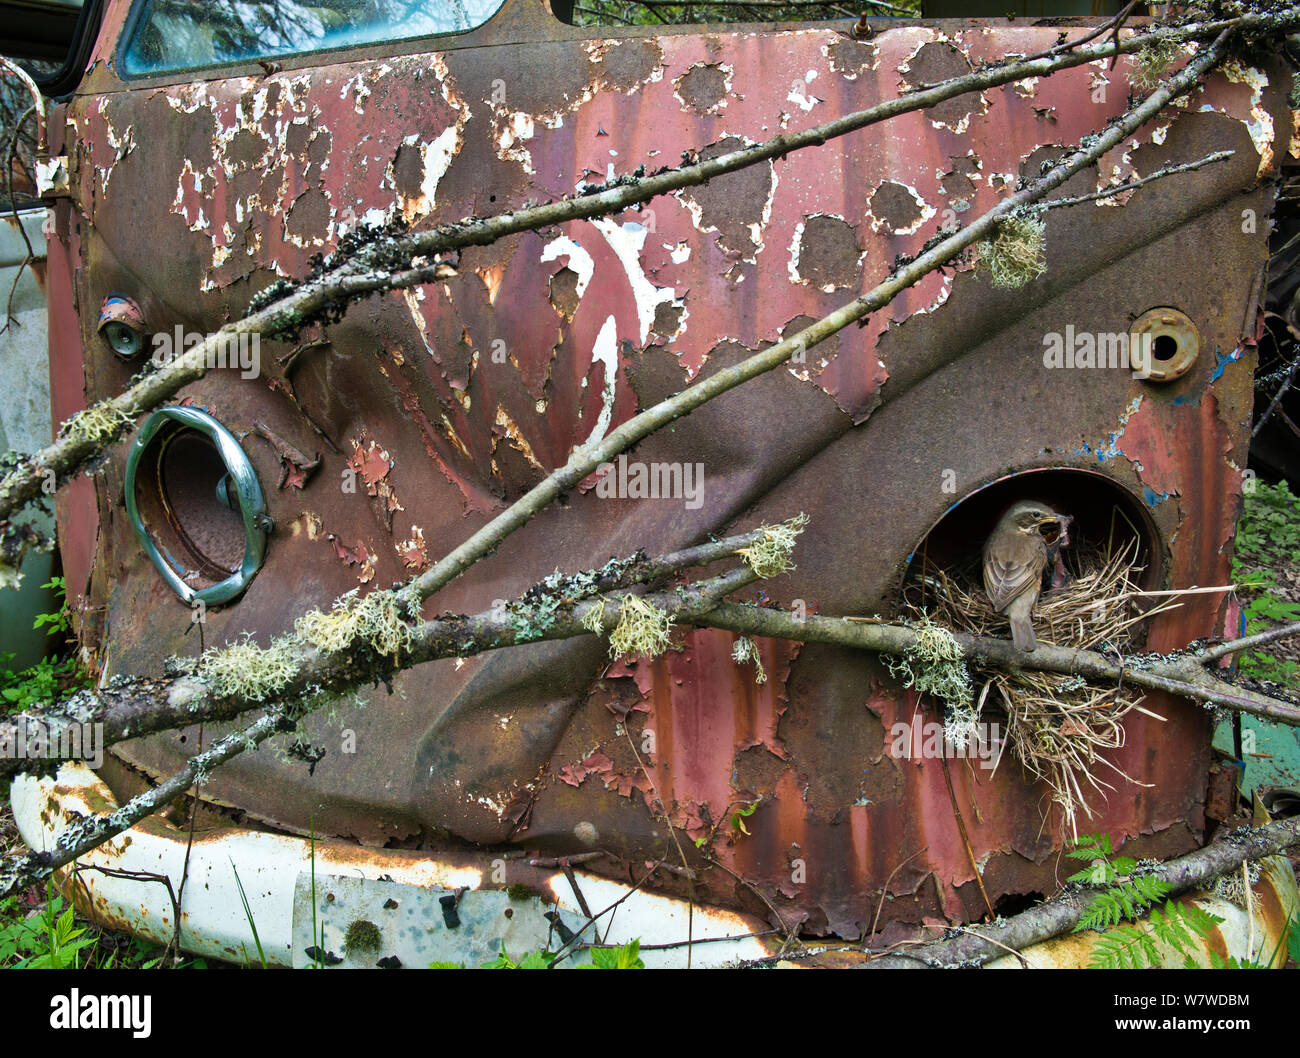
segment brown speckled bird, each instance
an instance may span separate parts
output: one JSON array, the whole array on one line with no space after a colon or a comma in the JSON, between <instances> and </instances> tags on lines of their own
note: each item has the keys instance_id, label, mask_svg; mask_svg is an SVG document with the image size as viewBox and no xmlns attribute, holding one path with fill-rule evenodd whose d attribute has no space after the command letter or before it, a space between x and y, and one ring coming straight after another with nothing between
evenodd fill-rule
<instances>
[{"instance_id":1,"label":"brown speckled bird","mask_svg":"<svg viewBox=\"0 0 1300 1058\"><path fill-rule=\"evenodd\" d=\"M994 609L1008 616L1014 645L1020 650L1033 652L1037 644L1031 621L1031 613L1040 593L1043 575L1049 564L1049 543L1043 534L1043 527L1052 525L1054 541L1064 534L1069 519L1037 501L1020 501L1005 512L985 544L983 556L983 576L985 588Z\"/></svg>"}]
</instances>

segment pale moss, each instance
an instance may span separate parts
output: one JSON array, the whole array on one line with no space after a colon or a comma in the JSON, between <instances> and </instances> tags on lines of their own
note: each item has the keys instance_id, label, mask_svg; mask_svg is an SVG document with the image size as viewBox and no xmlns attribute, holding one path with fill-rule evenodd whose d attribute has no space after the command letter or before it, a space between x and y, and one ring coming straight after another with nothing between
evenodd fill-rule
<instances>
[{"instance_id":1,"label":"pale moss","mask_svg":"<svg viewBox=\"0 0 1300 1058\"><path fill-rule=\"evenodd\" d=\"M605 609L605 599L600 599L587 609L580 621L582 627L595 634L600 634L604 631Z\"/></svg>"},{"instance_id":2,"label":"pale moss","mask_svg":"<svg viewBox=\"0 0 1300 1058\"><path fill-rule=\"evenodd\" d=\"M329 613L313 609L295 621L295 635L303 643L327 653L334 653L348 649L361 642L369 646L380 656L395 657L411 644L411 627L403 620L403 612L408 609L408 601L392 591L373 591L359 599L356 589L337 599Z\"/></svg>"},{"instance_id":3,"label":"pale moss","mask_svg":"<svg viewBox=\"0 0 1300 1058\"><path fill-rule=\"evenodd\" d=\"M786 521L775 525L762 525L758 531L764 534L764 539L736 552L745 560L756 575L763 578L778 576L795 568L790 559L797 539L809 522L808 515L802 513Z\"/></svg>"},{"instance_id":4,"label":"pale moss","mask_svg":"<svg viewBox=\"0 0 1300 1058\"><path fill-rule=\"evenodd\" d=\"M672 617L654 605L635 595L626 594L621 602L618 623L609 638L610 655L616 658L627 656L656 657L668 649L672 624Z\"/></svg>"},{"instance_id":5,"label":"pale moss","mask_svg":"<svg viewBox=\"0 0 1300 1058\"><path fill-rule=\"evenodd\" d=\"M753 663L755 667L755 684L762 684L766 682L767 676L761 661L757 646L752 638L741 636L734 645L732 655L733 660L739 665Z\"/></svg>"},{"instance_id":6,"label":"pale moss","mask_svg":"<svg viewBox=\"0 0 1300 1058\"><path fill-rule=\"evenodd\" d=\"M882 655L891 674L919 692L930 694L948 703L959 711L968 708L973 698L973 687L962 649L950 631L943 628L926 615L909 625L917 632L917 640L900 656Z\"/></svg>"},{"instance_id":7,"label":"pale moss","mask_svg":"<svg viewBox=\"0 0 1300 1058\"><path fill-rule=\"evenodd\" d=\"M217 697L236 697L255 702L267 701L285 688L297 674L299 665L298 653L291 637L281 637L264 649L248 638L205 652L195 666L194 674L210 686Z\"/></svg>"},{"instance_id":8,"label":"pale moss","mask_svg":"<svg viewBox=\"0 0 1300 1058\"><path fill-rule=\"evenodd\" d=\"M98 447L113 440L122 428L130 425L134 419L106 402L93 406L75 414L64 423L60 430L60 436L76 444L90 444Z\"/></svg>"},{"instance_id":9,"label":"pale moss","mask_svg":"<svg viewBox=\"0 0 1300 1058\"><path fill-rule=\"evenodd\" d=\"M1132 86L1142 91L1148 91L1158 86L1180 53L1180 46L1177 42L1164 38L1158 38L1137 51L1132 58L1132 65L1129 79Z\"/></svg>"},{"instance_id":10,"label":"pale moss","mask_svg":"<svg viewBox=\"0 0 1300 1058\"><path fill-rule=\"evenodd\" d=\"M1247 906L1246 884L1241 869L1237 868L1230 872L1220 876L1216 881L1213 888L1213 894L1244 910ZM1251 888L1258 883L1261 871L1259 861L1249 861L1248 876Z\"/></svg>"},{"instance_id":11,"label":"pale moss","mask_svg":"<svg viewBox=\"0 0 1300 1058\"><path fill-rule=\"evenodd\" d=\"M1045 249L1045 222L1030 215L1012 214L998 224L991 239L977 243L977 267L980 272L987 272L993 286L1005 289L1018 289L1046 272Z\"/></svg>"}]
</instances>

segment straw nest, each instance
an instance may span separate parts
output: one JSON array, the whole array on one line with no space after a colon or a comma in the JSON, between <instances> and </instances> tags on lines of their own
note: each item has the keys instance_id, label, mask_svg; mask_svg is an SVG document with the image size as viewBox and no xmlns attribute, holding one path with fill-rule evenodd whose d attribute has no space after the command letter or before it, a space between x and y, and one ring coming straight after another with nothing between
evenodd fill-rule
<instances>
[{"instance_id":1,"label":"straw nest","mask_svg":"<svg viewBox=\"0 0 1300 1058\"><path fill-rule=\"evenodd\" d=\"M977 671L970 705L949 706L944 724L950 740L959 744L983 714L1005 713L1005 741L997 765L1008 747L1029 774L1046 783L1075 836L1079 811L1092 818L1090 800L1107 795L1116 776L1137 783L1103 755L1125 745L1124 719L1135 710L1163 720L1140 705L1143 698L1132 689L1092 683L1078 676L1025 670L1015 673L992 669ZM1034 609L1033 624L1039 642L1125 654L1133 647L1140 625L1158 611L1177 604L1171 599L1153 608L1141 604L1152 600L1140 590L1136 540L1108 547L1066 548L1061 554L1068 578L1061 588L1044 591ZM953 631L1009 639L1009 624L1005 616L994 611L983 589L980 558L976 556L964 564L946 571L931 571L910 586L908 608Z\"/></svg>"}]
</instances>

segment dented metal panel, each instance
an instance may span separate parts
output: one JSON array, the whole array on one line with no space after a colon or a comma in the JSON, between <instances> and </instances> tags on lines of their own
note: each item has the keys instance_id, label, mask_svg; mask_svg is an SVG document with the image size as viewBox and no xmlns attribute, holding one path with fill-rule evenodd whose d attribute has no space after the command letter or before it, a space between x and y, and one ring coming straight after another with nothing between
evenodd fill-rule
<instances>
[{"instance_id":1,"label":"dented metal panel","mask_svg":"<svg viewBox=\"0 0 1300 1058\"><path fill-rule=\"evenodd\" d=\"M457 544L584 444L668 393L794 331L873 285L942 228L984 211L1067 145L1126 109L1126 58L953 100L599 221L574 223L464 251L456 277L370 300L286 343L262 342L259 378L219 369L184 393L236 434L258 472L275 526L264 567L237 604L207 612L201 635L136 545L121 507L122 452L97 477L99 532L86 607L104 615L104 673L159 671L164 658L251 633L263 641L347 590L402 581ZM553 571L598 567L612 554L665 551L762 520L810 513L793 574L762 586L771 603L831 613L894 613L907 560L953 503L1014 472L1081 470L1144 513L1154 551L1151 583L1176 586L1225 582L1250 416L1256 283L1267 253L1268 178L1287 151L1291 120L1271 72L1234 67L1061 190L1074 195L1226 148L1230 161L1047 218L1047 275L1021 292L995 291L965 262L932 274L867 321L642 442L629 459L703 467L703 502L604 497L591 479L438 595L428 611L473 612L517 595ZM484 28L423 52L410 42L204 79L117 80L111 50L127 5L109 9L97 64L66 113L73 202L84 222L73 254L89 398L119 392L134 370L96 340L93 309L112 291L134 298L156 334L208 332L242 313L255 290L308 273L313 258L362 223L425 225L556 198L583 185L798 130L1009 53L1042 51L1060 30L1016 22L907 25L859 42L832 28L649 33L603 38L560 25L530 0L514 0ZM204 793L275 826L403 847L608 851L588 869L626 878L629 864L676 856L662 814L745 882L697 857L696 899L801 923L809 933L857 937L869 928L884 889L890 931L936 916L969 920L981 907L938 763L893 757L888 732L917 708L876 659L825 646L761 643L766 685L731 661L732 635L701 629L660 660L610 667L602 643L580 639L425 665L307 728L326 756L312 769L259 752L213 775ZM1210 727L1196 706L1151 697L1165 723L1134 715L1115 763L1142 783L1119 786L1090 827L1136 838L1147 855L1184 852L1202 837ZM952 774L991 897L1053 889L1063 825L1042 790L1016 772L955 766ZM1182 378L1156 385L1119 370L1045 369L1043 336L1067 329L1122 333L1145 310L1173 306L1194 321L1203 351ZM1149 645L1169 650L1217 628L1217 599L1199 595L1153 622ZM153 774L171 771L194 744L192 731L121 747L123 758ZM736 805L758 802L744 835L727 822ZM685 896L685 879L662 871L651 887Z\"/></svg>"}]
</instances>

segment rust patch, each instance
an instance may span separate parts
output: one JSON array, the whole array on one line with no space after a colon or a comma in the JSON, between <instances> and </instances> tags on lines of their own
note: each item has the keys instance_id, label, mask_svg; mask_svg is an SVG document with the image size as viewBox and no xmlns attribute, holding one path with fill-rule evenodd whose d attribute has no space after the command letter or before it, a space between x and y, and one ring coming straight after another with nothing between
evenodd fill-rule
<instances>
[{"instance_id":1,"label":"rust patch","mask_svg":"<svg viewBox=\"0 0 1300 1058\"><path fill-rule=\"evenodd\" d=\"M580 277L576 271L566 266L551 275L549 286L551 304L558 313L566 319L572 321L579 302L578 288Z\"/></svg>"},{"instance_id":2,"label":"rust patch","mask_svg":"<svg viewBox=\"0 0 1300 1058\"><path fill-rule=\"evenodd\" d=\"M685 310L683 306L661 301L656 307L655 313L651 326L652 332L666 339L671 339L678 331L681 325L682 316Z\"/></svg>"},{"instance_id":3,"label":"rust patch","mask_svg":"<svg viewBox=\"0 0 1300 1058\"><path fill-rule=\"evenodd\" d=\"M980 171L979 161L970 155L950 157L951 169L942 177L941 186L945 194L951 198L966 199L975 194L974 179Z\"/></svg>"},{"instance_id":4,"label":"rust patch","mask_svg":"<svg viewBox=\"0 0 1300 1058\"><path fill-rule=\"evenodd\" d=\"M301 244L320 243L325 240L330 223L330 206L325 194L317 190L307 190L295 200L285 219L285 230L287 237Z\"/></svg>"},{"instance_id":5,"label":"rust patch","mask_svg":"<svg viewBox=\"0 0 1300 1058\"><path fill-rule=\"evenodd\" d=\"M851 80L863 71L875 67L876 51L874 45L844 38L829 47L827 54L833 71L841 74Z\"/></svg>"},{"instance_id":6,"label":"rust patch","mask_svg":"<svg viewBox=\"0 0 1300 1058\"><path fill-rule=\"evenodd\" d=\"M870 214L889 230L895 232L911 228L922 216L922 211L913 194L901 184L891 181L885 181L879 185L873 193L870 200Z\"/></svg>"},{"instance_id":7,"label":"rust patch","mask_svg":"<svg viewBox=\"0 0 1300 1058\"><path fill-rule=\"evenodd\" d=\"M763 745L754 745L743 750L735 756L735 773L733 783L739 794L765 798L771 795L789 763Z\"/></svg>"},{"instance_id":8,"label":"rust patch","mask_svg":"<svg viewBox=\"0 0 1300 1058\"><path fill-rule=\"evenodd\" d=\"M233 169L246 169L263 163L267 154L268 145L263 137L248 129L240 129L232 139L226 152L226 160Z\"/></svg>"},{"instance_id":9,"label":"rust patch","mask_svg":"<svg viewBox=\"0 0 1300 1058\"><path fill-rule=\"evenodd\" d=\"M725 250L751 258L759 247L751 227L761 225L765 206L772 190L772 170L769 164L758 164L713 180L689 193L700 210L700 228L716 228L718 245ZM743 148L747 144L738 137L727 137L699 151L699 160L708 160Z\"/></svg>"},{"instance_id":10,"label":"rust patch","mask_svg":"<svg viewBox=\"0 0 1300 1058\"><path fill-rule=\"evenodd\" d=\"M861 251L855 229L843 219L827 215L816 215L806 218L800 238L798 253L798 267L800 278L825 291L840 287L850 287L857 283Z\"/></svg>"},{"instance_id":11,"label":"rust patch","mask_svg":"<svg viewBox=\"0 0 1300 1058\"><path fill-rule=\"evenodd\" d=\"M629 90L635 88L650 79L662 61L662 54L657 44L652 41L627 40L613 45L604 51L599 79L602 84L614 89Z\"/></svg>"},{"instance_id":12,"label":"rust patch","mask_svg":"<svg viewBox=\"0 0 1300 1058\"><path fill-rule=\"evenodd\" d=\"M910 86L937 82L971 73L972 67L966 56L950 44L935 41L923 45L908 63L907 82ZM965 131L968 116L982 111L982 97L974 93L958 96L935 105L925 112L930 122L960 132Z\"/></svg>"},{"instance_id":13,"label":"rust patch","mask_svg":"<svg viewBox=\"0 0 1300 1058\"><path fill-rule=\"evenodd\" d=\"M418 143L403 143L398 149L394 158L393 169L394 186L399 195L408 198L416 198L422 194L422 186L425 176L424 158Z\"/></svg>"},{"instance_id":14,"label":"rust patch","mask_svg":"<svg viewBox=\"0 0 1300 1058\"><path fill-rule=\"evenodd\" d=\"M678 97L685 103L700 113L713 112L720 102L725 98L727 90L727 75L721 66L712 64L701 64L693 67L677 79L674 84Z\"/></svg>"}]
</instances>

